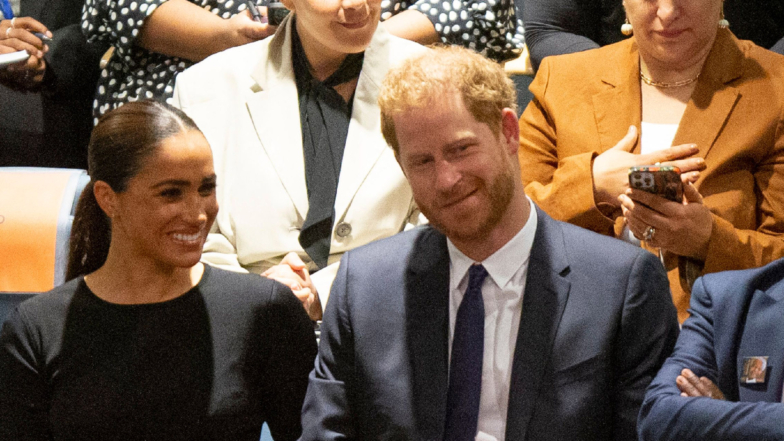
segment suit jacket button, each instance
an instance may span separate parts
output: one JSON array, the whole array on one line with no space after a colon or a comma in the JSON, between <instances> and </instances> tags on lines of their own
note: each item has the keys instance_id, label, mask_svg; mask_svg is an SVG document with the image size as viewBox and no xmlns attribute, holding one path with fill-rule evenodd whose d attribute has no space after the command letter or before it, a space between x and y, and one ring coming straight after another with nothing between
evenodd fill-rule
<instances>
[{"instance_id":1,"label":"suit jacket button","mask_svg":"<svg viewBox=\"0 0 784 441\"><path fill-rule=\"evenodd\" d=\"M350 224L345 222L340 222L340 223L336 225L335 232L336 236L340 238L344 238L348 237L351 233L352 232L352 228Z\"/></svg>"}]
</instances>

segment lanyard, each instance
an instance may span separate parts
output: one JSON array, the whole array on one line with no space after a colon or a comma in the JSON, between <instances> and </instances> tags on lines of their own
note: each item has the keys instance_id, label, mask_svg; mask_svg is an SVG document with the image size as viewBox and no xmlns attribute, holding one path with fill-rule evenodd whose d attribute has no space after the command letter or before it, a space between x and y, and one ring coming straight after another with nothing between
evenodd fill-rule
<instances>
[{"instance_id":1,"label":"lanyard","mask_svg":"<svg viewBox=\"0 0 784 441\"><path fill-rule=\"evenodd\" d=\"M5 19L10 19L14 18L14 15L12 9L8 0L0 0L0 11Z\"/></svg>"}]
</instances>

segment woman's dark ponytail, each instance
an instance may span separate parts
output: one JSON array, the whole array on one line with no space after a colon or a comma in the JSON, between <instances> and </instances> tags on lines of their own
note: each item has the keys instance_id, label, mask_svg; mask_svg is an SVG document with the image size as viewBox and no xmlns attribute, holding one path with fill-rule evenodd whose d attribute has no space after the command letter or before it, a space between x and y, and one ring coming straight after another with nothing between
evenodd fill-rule
<instances>
[{"instance_id":1,"label":"woman's dark ponytail","mask_svg":"<svg viewBox=\"0 0 784 441\"><path fill-rule=\"evenodd\" d=\"M91 273L101 267L106 260L111 240L111 225L108 218L99 205L95 197L93 190L94 185L92 180L84 189L78 202L72 227L70 239L70 248L66 273L66 280L70 280L79 276Z\"/></svg>"},{"instance_id":2,"label":"woman's dark ponytail","mask_svg":"<svg viewBox=\"0 0 784 441\"><path fill-rule=\"evenodd\" d=\"M121 193L126 190L129 180L139 172L147 159L153 155L162 141L176 135L192 130L199 130L194 122L180 110L161 102L148 100L128 103L105 114L93 130L88 149L88 161L91 180L82 193L77 206L70 239L70 248L66 276L66 281L96 271L106 262L111 241L111 222L99 205L94 194L94 182L101 181L107 183L115 193Z\"/></svg>"}]
</instances>

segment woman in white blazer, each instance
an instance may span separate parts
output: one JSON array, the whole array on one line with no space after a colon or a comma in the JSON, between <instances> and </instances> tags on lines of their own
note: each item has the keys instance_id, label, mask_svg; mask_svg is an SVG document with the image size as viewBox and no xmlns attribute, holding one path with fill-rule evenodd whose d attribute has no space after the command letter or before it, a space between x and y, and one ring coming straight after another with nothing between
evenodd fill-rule
<instances>
[{"instance_id":1,"label":"woman in white blazer","mask_svg":"<svg viewBox=\"0 0 784 441\"><path fill-rule=\"evenodd\" d=\"M411 191L391 151L381 136L377 93L382 80L391 65L425 49L420 45L392 36L379 26L380 0L287 0L286 4L293 12L280 26L274 37L224 51L188 69L177 77L173 102L195 121L212 146L218 178L217 194L221 209L204 249L203 261L218 267L262 274L285 283L295 291L313 319L319 319L341 256L346 251L398 232L419 221L420 216L414 205ZM349 104L350 116L335 197L328 259L320 269L300 245L300 231L309 211L309 189L307 184L300 102L293 61L296 44L301 45L314 78L321 80L329 76L348 54L365 52L359 77L333 87Z\"/></svg>"}]
</instances>

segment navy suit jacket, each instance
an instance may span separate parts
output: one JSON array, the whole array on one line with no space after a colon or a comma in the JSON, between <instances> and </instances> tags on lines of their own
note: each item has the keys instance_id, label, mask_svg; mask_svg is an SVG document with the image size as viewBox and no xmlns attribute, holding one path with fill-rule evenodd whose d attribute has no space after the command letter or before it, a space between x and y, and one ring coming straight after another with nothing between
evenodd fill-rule
<instances>
[{"instance_id":1,"label":"navy suit jacket","mask_svg":"<svg viewBox=\"0 0 784 441\"><path fill-rule=\"evenodd\" d=\"M666 362L647 392L639 424L641 440L779 440L784 439L784 406L781 402L784 378L784 259L780 259L760 268L710 274L698 279L692 291L690 317L684 324L673 355ZM683 368L690 368L696 375L709 377L724 392L727 402L707 398L681 398L675 380ZM745 356L768 356L767 380L764 384L742 385L740 381Z\"/></svg>"},{"instance_id":2,"label":"navy suit jacket","mask_svg":"<svg viewBox=\"0 0 784 441\"><path fill-rule=\"evenodd\" d=\"M506 440L571 440L636 439L635 426L644 391L673 347L678 328L665 273L657 258L645 250L551 219L538 209L539 220L530 259L513 364L507 419ZM324 316L319 354L310 379L303 415L303 440L352 439L443 439L448 378L449 260L445 236L428 225L361 247L344 255Z\"/></svg>"}]
</instances>

